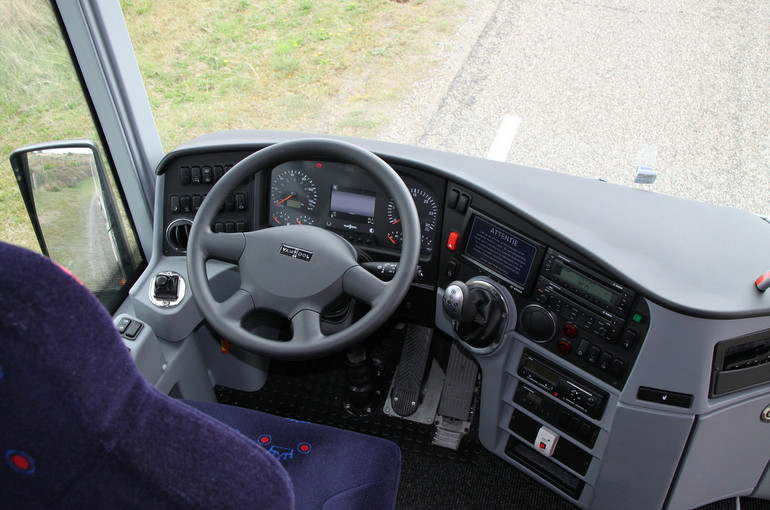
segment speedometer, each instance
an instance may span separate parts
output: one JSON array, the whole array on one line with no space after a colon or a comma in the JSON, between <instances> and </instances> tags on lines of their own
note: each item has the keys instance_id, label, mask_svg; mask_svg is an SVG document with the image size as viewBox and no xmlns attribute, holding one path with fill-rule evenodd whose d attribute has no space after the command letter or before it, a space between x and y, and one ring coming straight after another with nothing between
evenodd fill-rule
<instances>
[{"instance_id":1,"label":"speedometer","mask_svg":"<svg viewBox=\"0 0 770 510\"><path fill-rule=\"evenodd\" d=\"M318 201L316 184L304 171L291 168L285 168L273 172L271 189L270 222L273 225L314 224L314 211Z\"/></svg>"},{"instance_id":2,"label":"speedometer","mask_svg":"<svg viewBox=\"0 0 770 510\"><path fill-rule=\"evenodd\" d=\"M433 248L433 240L437 222L438 212L438 208L436 199L432 192L425 188L418 186L410 186L409 191L413 198L419 216L421 232L421 251L425 253L430 253ZM387 220L389 224L389 229L383 240L385 246L400 247L402 238L401 236L400 217L396 208L395 202L391 199L387 207Z\"/></svg>"}]
</instances>

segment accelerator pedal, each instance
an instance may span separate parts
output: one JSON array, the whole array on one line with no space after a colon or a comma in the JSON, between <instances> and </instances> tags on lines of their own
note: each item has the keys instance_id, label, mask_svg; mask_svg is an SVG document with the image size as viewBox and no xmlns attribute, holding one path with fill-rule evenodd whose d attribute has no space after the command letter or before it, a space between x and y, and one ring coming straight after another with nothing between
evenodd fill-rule
<instances>
[{"instance_id":1,"label":"accelerator pedal","mask_svg":"<svg viewBox=\"0 0 770 510\"><path fill-rule=\"evenodd\" d=\"M478 365L466 352L453 343L451 350L436 420L437 427L433 442L433 444L456 450L458 449L461 439L468 433L472 420L471 413L477 380L478 372Z\"/></svg>"},{"instance_id":2,"label":"accelerator pedal","mask_svg":"<svg viewBox=\"0 0 770 510\"><path fill-rule=\"evenodd\" d=\"M404 417L414 414L420 404L420 398L434 329L414 324L408 324L400 361L395 374L390 396L392 410L398 415Z\"/></svg>"}]
</instances>

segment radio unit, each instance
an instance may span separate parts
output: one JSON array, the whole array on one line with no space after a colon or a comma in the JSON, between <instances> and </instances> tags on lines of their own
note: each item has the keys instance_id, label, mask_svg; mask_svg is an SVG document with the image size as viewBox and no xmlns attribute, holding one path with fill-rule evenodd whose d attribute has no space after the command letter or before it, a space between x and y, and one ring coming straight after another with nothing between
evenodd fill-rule
<instances>
[{"instance_id":1,"label":"radio unit","mask_svg":"<svg viewBox=\"0 0 770 510\"><path fill-rule=\"evenodd\" d=\"M558 284L569 291L589 306L600 309L622 318L626 317L635 296L634 292L602 276L590 269L569 259L550 248L546 255L542 270L541 275Z\"/></svg>"},{"instance_id":2,"label":"radio unit","mask_svg":"<svg viewBox=\"0 0 770 510\"><path fill-rule=\"evenodd\" d=\"M606 393L563 371L550 363L535 356L532 352L525 350L518 371L519 376L576 409L595 419L600 419L607 399Z\"/></svg>"}]
</instances>

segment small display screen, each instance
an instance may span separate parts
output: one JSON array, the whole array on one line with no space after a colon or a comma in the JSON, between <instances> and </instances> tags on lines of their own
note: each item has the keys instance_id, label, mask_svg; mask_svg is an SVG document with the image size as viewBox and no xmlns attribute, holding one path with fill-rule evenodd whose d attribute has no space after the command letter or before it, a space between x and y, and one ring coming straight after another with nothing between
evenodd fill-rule
<instances>
[{"instance_id":1,"label":"small display screen","mask_svg":"<svg viewBox=\"0 0 770 510\"><path fill-rule=\"evenodd\" d=\"M553 386L556 386L559 380L559 376L542 365L528 358L523 367L530 372L539 376L547 382Z\"/></svg>"},{"instance_id":2,"label":"small display screen","mask_svg":"<svg viewBox=\"0 0 770 510\"><path fill-rule=\"evenodd\" d=\"M562 265L559 272L559 276L565 281L573 285L579 289L600 300L611 305L614 294L610 291L602 286L578 273Z\"/></svg>"},{"instance_id":3,"label":"small display screen","mask_svg":"<svg viewBox=\"0 0 770 510\"><path fill-rule=\"evenodd\" d=\"M376 197L374 192L363 190L354 190L333 186L331 191L330 202L330 211L333 213L341 213L347 215L369 218L374 217Z\"/></svg>"},{"instance_id":4,"label":"small display screen","mask_svg":"<svg viewBox=\"0 0 770 510\"><path fill-rule=\"evenodd\" d=\"M465 251L465 255L519 285L524 286L530 273L537 251L537 247L479 217L474 217Z\"/></svg>"}]
</instances>

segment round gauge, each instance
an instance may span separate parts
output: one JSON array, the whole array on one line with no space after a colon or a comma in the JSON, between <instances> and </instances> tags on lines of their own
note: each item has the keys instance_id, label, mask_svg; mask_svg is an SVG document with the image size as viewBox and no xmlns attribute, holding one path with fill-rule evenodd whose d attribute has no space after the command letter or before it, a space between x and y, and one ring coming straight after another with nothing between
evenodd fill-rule
<instances>
[{"instance_id":1,"label":"round gauge","mask_svg":"<svg viewBox=\"0 0 770 510\"><path fill-rule=\"evenodd\" d=\"M273 173L271 188L270 223L274 225L283 224L312 224L313 213L317 204L317 189L312 179L303 171L290 168L286 168Z\"/></svg>"},{"instance_id":2,"label":"round gauge","mask_svg":"<svg viewBox=\"0 0 770 510\"><path fill-rule=\"evenodd\" d=\"M271 213L270 224L274 226L283 225L293 225L297 224L304 225L314 225L314 219L307 215L301 215L297 216L286 209L280 209Z\"/></svg>"},{"instance_id":3,"label":"round gauge","mask_svg":"<svg viewBox=\"0 0 770 510\"><path fill-rule=\"evenodd\" d=\"M438 211L437 201L431 191L418 186L410 186L409 190L413 198L417 209L420 222L421 234L421 250L424 252L431 252L433 248L433 233L436 227ZM400 217L396 208L395 202L391 199L387 207L387 221L392 229L384 239L385 246L400 246L401 242ZM393 232L398 232L398 243L393 243L389 237L392 236Z\"/></svg>"},{"instance_id":4,"label":"round gauge","mask_svg":"<svg viewBox=\"0 0 770 510\"><path fill-rule=\"evenodd\" d=\"M402 242L402 234L401 230L391 230L386 234L385 238L387 246L396 248L401 246Z\"/></svg>"}]
</instances>

